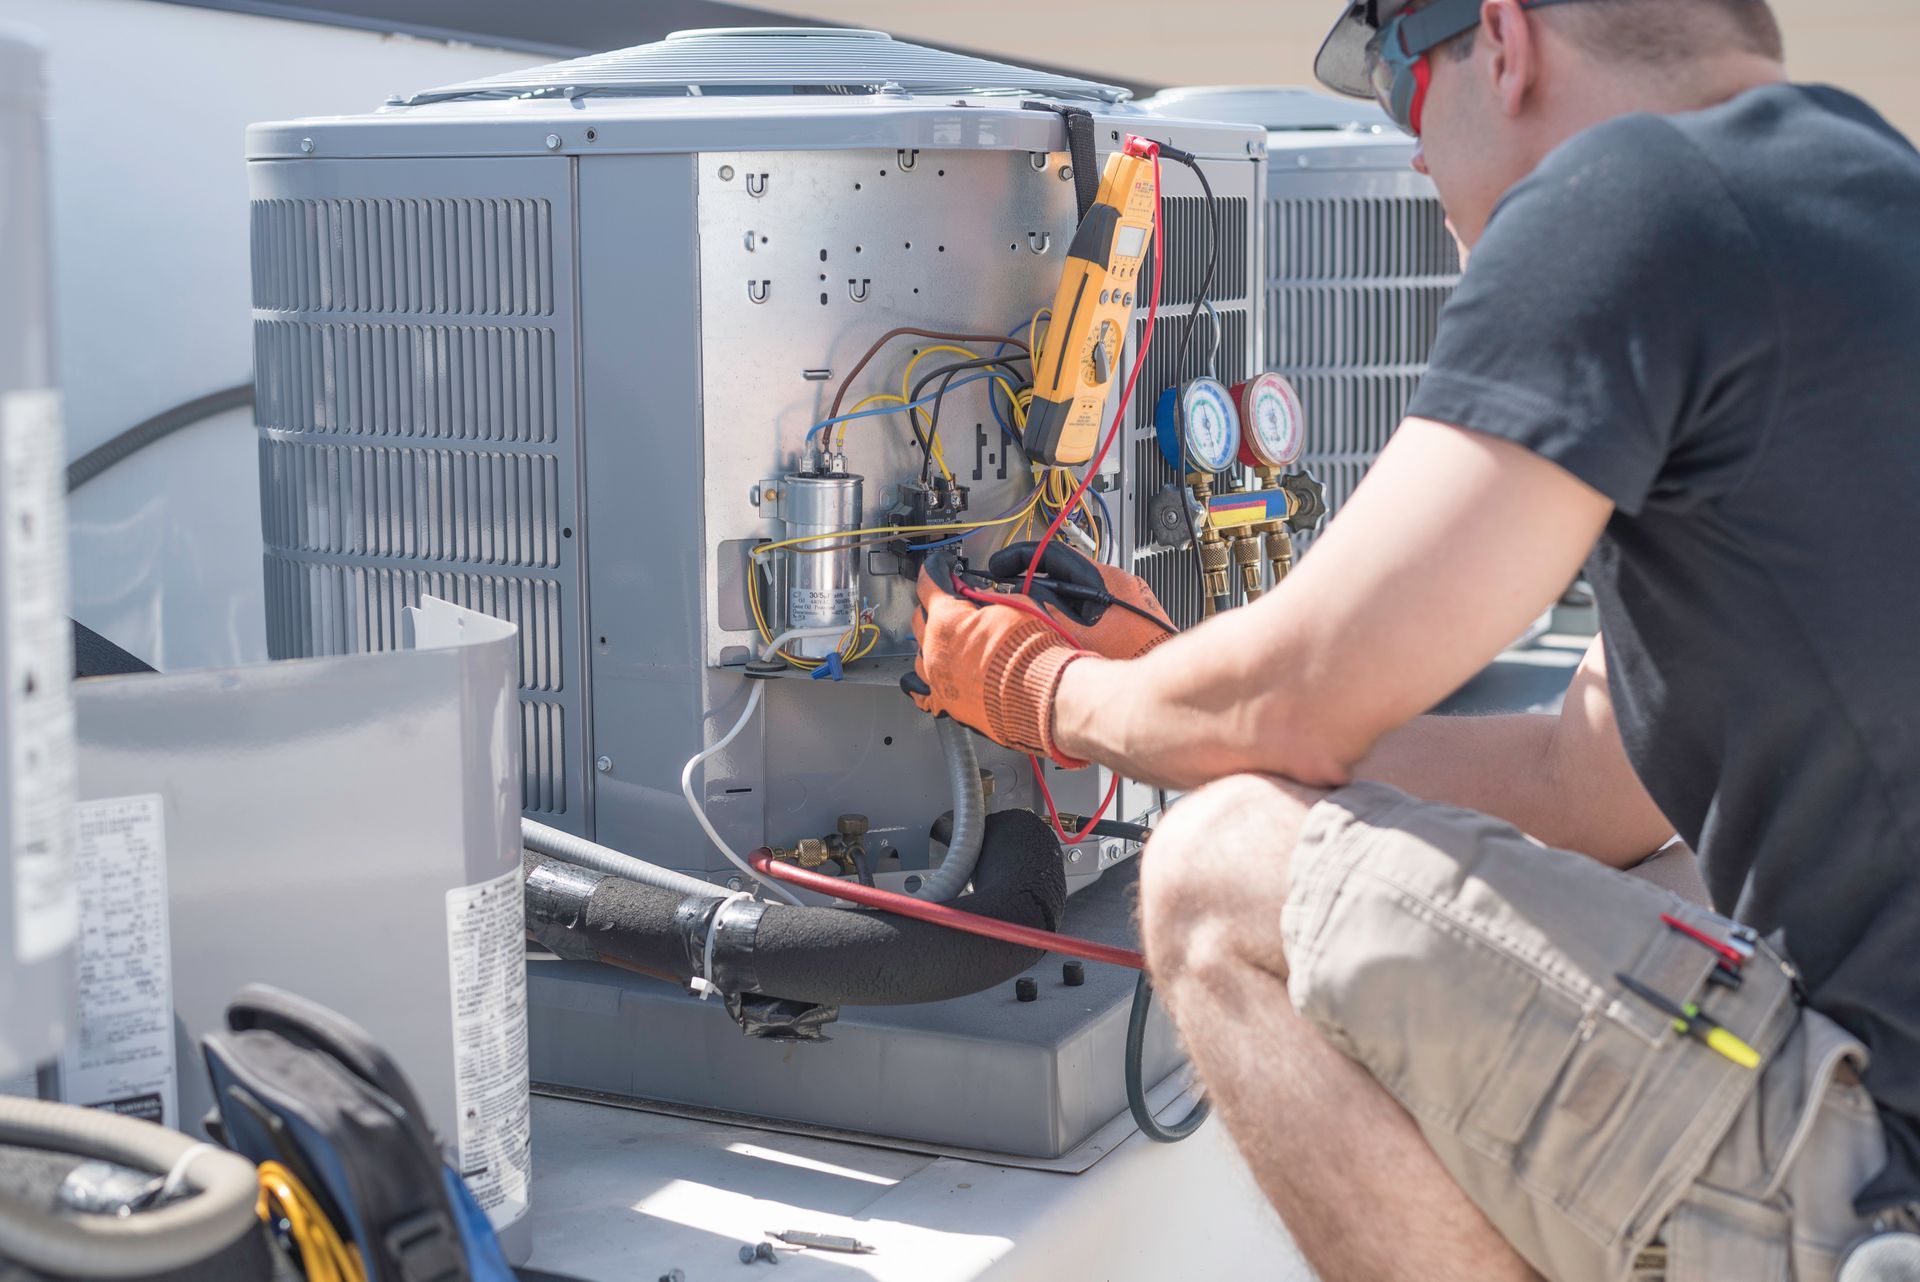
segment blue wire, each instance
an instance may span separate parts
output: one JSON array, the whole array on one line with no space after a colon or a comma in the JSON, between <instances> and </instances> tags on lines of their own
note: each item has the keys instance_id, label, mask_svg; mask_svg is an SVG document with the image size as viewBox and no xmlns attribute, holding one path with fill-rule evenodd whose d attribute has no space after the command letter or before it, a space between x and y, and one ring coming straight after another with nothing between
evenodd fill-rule
<instances>
[{"instance_id":1,"label":"blue wire","mask_svg":"<svg viewBox=\"0 0 1920 1282\"><path fill-rule=\"evenodd\" d=\"M1089 486L1086 492L1093 497L1100 511L1102 520L1106 528L1105 547L1110 548L1114 546L1115 539L1113 522L1110 511L1101 492L1097 489Z\"/></svg>"},{"instance_id":2,"label":"blue wire","mask_svg":"<svg viewBox=\"0 0 1920 1282\"><path fill-rule=\"evenodd\" d=\"M897 414L930 405L941 396L943 392L934 392L906 405L876 407L872 409L844 414L821 421L807 432L806 441L809 447L818 433L838 423L861 418ZM988 372L957 379L944 390L950 390L989 378L1001 378L1006 376L993 372Z\"/></svg>"}]
</instances>

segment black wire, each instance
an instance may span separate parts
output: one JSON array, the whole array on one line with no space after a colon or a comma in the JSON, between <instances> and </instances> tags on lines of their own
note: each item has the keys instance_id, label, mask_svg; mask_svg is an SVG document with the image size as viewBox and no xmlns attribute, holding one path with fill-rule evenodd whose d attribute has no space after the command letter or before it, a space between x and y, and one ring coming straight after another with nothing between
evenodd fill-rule
<instances>
[{"instance_id":1,"label":"black wire","mask_svg":"<svg viewBox=\"0 0 1920 1282\"><path fill-rule=\"evenodd\" d=\"M1182 151L1170 150L1163 145L1162 154L1191 169L1202 186L1208 209L1208 254L1200 288L1185 325L1181 344L1174 367L1174 380L1176 387L1181 382L1191 341L1196 331L1199 314L1210 300L1210 295L1217 264L1220 236L1218 200L1202 167L1195 156ZM1205 563L1201 555L1199 530L1191 509L1185 506L1184 482L1182 479L1181 502L1186 513L1190 539L1190 551L1196 574L1196 581L1202 595L1207 595ZM1176 417L1184 416L1184 407L1177 398L1175 406Z\"/></svg>"},{"instance_id":2,"label":"black wire","mask_svg":"<svg viewBox=\"0 0 1920 1282\"><path fill-rule=\"evenodd\" d=\"M1127 1027L1124 1064L1126 1096L1130 1112L1143 1135L1156 1143L1174 1143L1191 1136L1210 1115L1210 1101L1203 1096L1182 1119L1170 1124L1162 1124L1155 1116L1146 1098L1143 1061L1146 1025L1152 997L1151 981L1144 970L1138 974Z\"/></svg>"},{"instance_id":3,"label":"black wire","mask_svg":"<svg viewBox=\"0 0 1920 1282\"><path fill-rule=\"evenodd\" d=\"M1019 352L1007 357L983 357L939 367L928 372L913 388L907 399L911 403L920 400L926 387L937 379L944 379L929 412L929 424L925 435L921 432L916 415L909 411L909 420L923 454L922 476L930 475L933 465L931 438L937 432L940 413L947 390L957 375L970 370L997 366L1006 370L1018 388L1029 380L1009 362L1028 359Z\"/></svg>"}]
</instances>

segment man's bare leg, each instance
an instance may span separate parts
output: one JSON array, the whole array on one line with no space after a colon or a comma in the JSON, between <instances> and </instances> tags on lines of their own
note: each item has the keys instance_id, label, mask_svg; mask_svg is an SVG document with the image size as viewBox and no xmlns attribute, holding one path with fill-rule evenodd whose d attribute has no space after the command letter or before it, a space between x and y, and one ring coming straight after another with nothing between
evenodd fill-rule
<instances>
[{"instance_id":1,"label":"man's bare leg","mask_svg":"<svg viewBox=\"0 0 1920 1282\"><path fill-rule=\"evenodd\" d=\"M1288 889L1290 857L1307 812L1324 793L1270 777L1243 776L1217 782L1181 801L1157 829L1143 860L1141 903L1145 941L1153 975L1217 1110L1262 1188L1323 1282L1503 1282L1537 1278L1446 1172L1408 1113L1368 1074L1297 1014L1289 999L1279 922Z\"/></svg>"}]
</instances>

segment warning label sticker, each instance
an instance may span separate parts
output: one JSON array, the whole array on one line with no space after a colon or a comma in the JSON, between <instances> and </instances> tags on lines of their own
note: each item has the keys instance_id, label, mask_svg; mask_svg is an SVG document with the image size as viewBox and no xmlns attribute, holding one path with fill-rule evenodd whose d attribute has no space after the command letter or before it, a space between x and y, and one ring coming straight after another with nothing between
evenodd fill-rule
<instances>
[{"instance_id":1,"label":"warning label sticker","mask_svg":"<svg viewBox=\"0 0 1920 1282\"><path fill-rule=\"evenodd\" d=\"M448 947L452 992L459 1170L497 1231L527 1213L532 1173L524 907L520 868L492 880L446 892Z\"/></svg>"},{"instance_id":2,"label":"warning label sticker","mask_svg":"<svg viewBox=\"0 0 1920 1282\"><path fill-rule=\"evenodd\" d=\"M64 512L64 443L58 394L48 390L0 395L0 609L0 645L6 686L0 697L5 719L7 831L0 834L14 850L13 919L14 954L22 964L43 961L70 946L80 924L71 868L71 811L73 788L70 625L68 620L67 539Z\"/></svg>"},{"instance_id":3,"label":"warning label sticker","mask_svg":"<svg viewBox=\"0 0 1920 1282\"><path fill-rule=\"evenodd\" d=\"M78 953L79 1036L60 1058L61 1097L66 1101L177 1128L177 1093L163 798L156 794L84 802L75 807L75 866L80 893L82 922Z\"/></svg>"}]
</instances>

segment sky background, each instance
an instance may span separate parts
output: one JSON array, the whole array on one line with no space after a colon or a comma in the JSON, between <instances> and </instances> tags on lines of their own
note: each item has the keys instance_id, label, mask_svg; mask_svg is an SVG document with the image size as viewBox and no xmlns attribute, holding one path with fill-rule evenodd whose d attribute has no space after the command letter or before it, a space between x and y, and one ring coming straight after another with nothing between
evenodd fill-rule
<instances>
[{"instance_id":1,"label":"sky background","mask_svg":"<svg viewBox=\"0 0 1920 1282\"><path fill-rule=\"evenodd\" d=\"M746 0L757 7L849 25L879 27L903 38L936 40L946 44L1162 84L1309 83L1312 57L1339 5L1333 0L992 0ZM1865 98L1910 135L1920 135L1920 75L1914 72L1915 51L1920 49L1920 0L1773 0L1787 34L1790 70L1796 79L1837 85Z\"/></svg>"}]
</instances>

